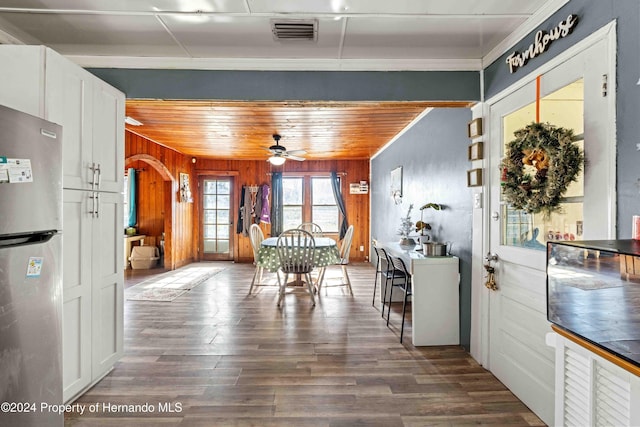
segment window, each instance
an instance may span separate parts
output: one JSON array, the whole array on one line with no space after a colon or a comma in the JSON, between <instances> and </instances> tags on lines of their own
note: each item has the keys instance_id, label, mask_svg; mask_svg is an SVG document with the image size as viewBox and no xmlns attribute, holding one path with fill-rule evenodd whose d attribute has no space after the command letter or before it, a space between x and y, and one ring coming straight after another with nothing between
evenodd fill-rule
<instances>
[{"instance_id":1,"label":"window","mask_svg":"<svg viewBox=\"0 0 640 427\"><path fill-rule=\"evenodd\" d=\"M327 177L311 177L312 202L311 211L311 221L319 225L324 232L337 233L339 230L339 217L338 208L336 204L331 185L331 180Z\"/></svg>"},{"instance_id":2,"label":"window","mask_svg":"<svg viewBox=\"0 0 640 427\"><path fill-rule=\"evenodd\" d=\"M578 177L577 181L570 184L564 196L560 212L554 213L547 217L542 214L530 214L514 209L503 201L502 206L502 213L504 219L501 239L503 245L524 247L532 249L545 250L547 241L562 240L581 240L583 232L584 170ZM582 138L584 123L584 79L580 79L548 95L541 99L541 122L548 122L574 130L577 135L575 143L584 151L584 142ZM514 131L535 120L535 102L507 115L503 118L504 134L504 145L506 146L513 136Z\"/></svg>"},{"instance_id":3,"label":"window","mask_svg":"<svg viewBox=\"0 0 640 427\"><path fill-rule=\"evenodd\" d=\"M304 222L313 222L319 225L325 233L339 233L340 216L339 210L336 204L331 185L331 179L327 176L306 176L304 177L283 177L283 230L297 227Z\"/></svg>"},{"instance_id":4,"label":"window","mask_svg":"<svg viewBox=\"0 0 640 427\"><path fill-rule=\"evenodd\" d=\"M303 201L304 197L303 190L304 178L283 178L283 230L295 228L303 222Z\"/></svg>"}]
</instances>

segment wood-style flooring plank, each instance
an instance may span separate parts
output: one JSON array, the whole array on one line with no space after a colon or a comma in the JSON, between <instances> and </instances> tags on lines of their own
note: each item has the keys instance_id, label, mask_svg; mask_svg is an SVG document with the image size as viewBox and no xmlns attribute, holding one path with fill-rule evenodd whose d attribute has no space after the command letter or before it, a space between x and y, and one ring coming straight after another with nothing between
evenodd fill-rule
<instances>
[{"instance_id":1,"label":"wood-style flooring plank","mask_svg":"<svg viewBox=\"0 0 640 427\"><path fill-rule=\"evenodd\" d=\"M308 294L299 291L286 295L283 307L277 308L277 288L272 286L259 287L252 295L247 295L254 268L251 264L217 263L226 269L171 302L125 301L125 354L108 375L77 400L77 404L98 406L99 411L65 414L65 426L172 426L187 427L222 426L371 427L492 425L497 426L536 426L544 424L489 372L482 368L459 346L417 347L411 346L411 316L408 308L404 344L399 343L401 303L392 305L390 328L381 317L379 298L371 305L374 271L370 264L349 265L354 297L350 296L344 287L325 287L317 297L317 306L312 306ZM128 270L126 288L162 271ZM129 411L127 405L145 405L153 411ZM266 280L274 280L275 276L267 275ZM109 410L110 404L121 410Z\"/></svg>"}]
</instances>

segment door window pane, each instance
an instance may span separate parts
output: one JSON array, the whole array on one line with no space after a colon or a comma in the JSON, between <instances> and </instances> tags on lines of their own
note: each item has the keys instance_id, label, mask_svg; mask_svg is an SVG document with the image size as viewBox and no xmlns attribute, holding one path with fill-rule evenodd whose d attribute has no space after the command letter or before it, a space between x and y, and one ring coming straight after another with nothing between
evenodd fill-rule
<instances>
[{"instance_id":1,"label":"door window pane","mask_svg":"<svg viewBox=\"0 0 640 427\"><path fill-rule=\"evenodd\" d=\"M202 226L203 250L205 254L223 254L229 252L230 242L230 230L231 226L230 222L230 191L231 187L230 179L214 179L210 180L204 180L203 191L203 222Z\"/></svg>"},{"instance_id":2,"label":"door window pane","mask_svg":"<svg viewBox=\"0 0 640 427\"><path fill-rule=\"evenodd\" d=\"M503 245L524 247L534 249L545 250L547 240L575 240L581 238L583 231L583 212L584 176L582 171L578 176L577 181L570 184L564 194L564 200L560 212L556 212L547 217L541 213L537 214L530 214L514 209L503 200L502 204L502 215L503 221L501 241ZM584 130L584 120L583 107L584 101L583 80L581 79L546 96L540 100L540 121L573 130L578 140L574 143L584 150L584 144L582 137ZM513 139L515 131L535 121L535 102L503 117L503 154L507 144Z\"/></svg>"}]
</instances>

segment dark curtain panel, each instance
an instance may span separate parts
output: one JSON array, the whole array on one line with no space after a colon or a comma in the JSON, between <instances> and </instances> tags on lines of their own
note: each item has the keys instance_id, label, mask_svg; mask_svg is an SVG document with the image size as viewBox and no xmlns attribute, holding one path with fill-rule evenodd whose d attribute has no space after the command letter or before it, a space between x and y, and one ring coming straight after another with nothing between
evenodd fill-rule
<instances>
[{"instance_id":1,"label":"dark curtain panel","mask_svg":"<svg viewBox=\"0 0 640 427\"><path fill-rule=\"evenodd\" d=\"M277 237L282 233L283 223L283 189L282 172L274 172L272 175L272 186L271 184L272 192L271 217L271 237Z\"/></svg>"},{"instance_id":2,"label":"dark curtain panel","mask_svg":"<svg viewBox=\"0 0 640 427\"><path fill-rule=\"evenodd\" d=\"M349 225L348 224L345 205L342 196L340 186L340 180L339 180L336 172L331 172L331 183L334 196L335 200L343 219L340 226L340 230L339 239L342 240L346 233Z\"/></svg>"}]
</instances>

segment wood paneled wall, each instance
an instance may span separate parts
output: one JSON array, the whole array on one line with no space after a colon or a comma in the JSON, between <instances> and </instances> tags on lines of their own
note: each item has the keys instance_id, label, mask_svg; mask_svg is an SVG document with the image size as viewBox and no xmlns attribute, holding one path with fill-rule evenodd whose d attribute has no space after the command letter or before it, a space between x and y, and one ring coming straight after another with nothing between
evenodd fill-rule
<instances>
[{"instance_id":1,"label":"wood paneled wall","mask_svg":"<svg viewBox=\"0 0 640 427\"><path fill-rule=\"evenodd\" d=\"M178 182L180 173L189 173L192 187L194 183L193 165L190 158L147 139L127 131L125 135L125 166L143 170L139 175L138 186L138 232L150 236L148 243L158 245L160 237L165 232L165 268L173 269L187 264L195 260L193 248L194 204L180 202L178 195ZM129 161L142 156L145 160Z\"/></svg>"},{"instance_id":2,"label":"wood paneled wall","mask_svg":"<svg viewBox=\"0 0 640 427\"><path fill-rule=\"evenodd\" d=\"M350 259L354 261L362 261L369 258L369 194L349 194L349 184L362 181L369 181L369 160L348 160L306 161L302 162L292 161L287 161L283 167L275 167L263 160L230 160L198 159L194 169L197 176L233 175L234 179L234 222L237 218L237 212L242 186L249 185L270 184L270 172L282 171L285 175L292 174L328 173L332 171L347 174L341 177L343 195L347 211L347 216L349 223L354 225L354 233L350 255ZM248 236L236 233L234 241L234 259L241 262L252 261L253 255ZM266 237L270 235L270 224L260 224ZM198 235L197 226L194 235ZM364 251L358 250L364 245Z\"/></svg>"},{"instance_id":3,"label":"wood paneled wall","mask_svg":"<svg viewBox=\"0 0 640 427\"><path fill-rule=\"evenodd\" d=\"M140 233L159 238L164 230L165 236L165 268L176 268L198 259L200 194L197 185L202 176L232 176L234 183L233 215L235 224L237 218L240 194L243 185L270 184L270 172L279 171L288 174L328 173L332 171L347 174L342 176L342 191L346 206L349 223L355 226L350 258L354 261L369 259L369 194L349 194L349 184L362 181L369 181L369 160L287 161L283 167L275 167L263 160L231 160L197 159L196 164L192 163L191 158L127 131L125 141L125 159L130 159L126 166L144 170L139 174L138 187L138 228ZM253 255L248 236L234 234L233 259L240 262L252 262ZM189 174L194 199L194 203L179 202L178 181L180 172ZM261 224L265 235L270 236L270 224ZM141 160L134 160L141 156L148 156ZM365 251L359 250L362 245Z\"/></svg>"}]
</instances>

